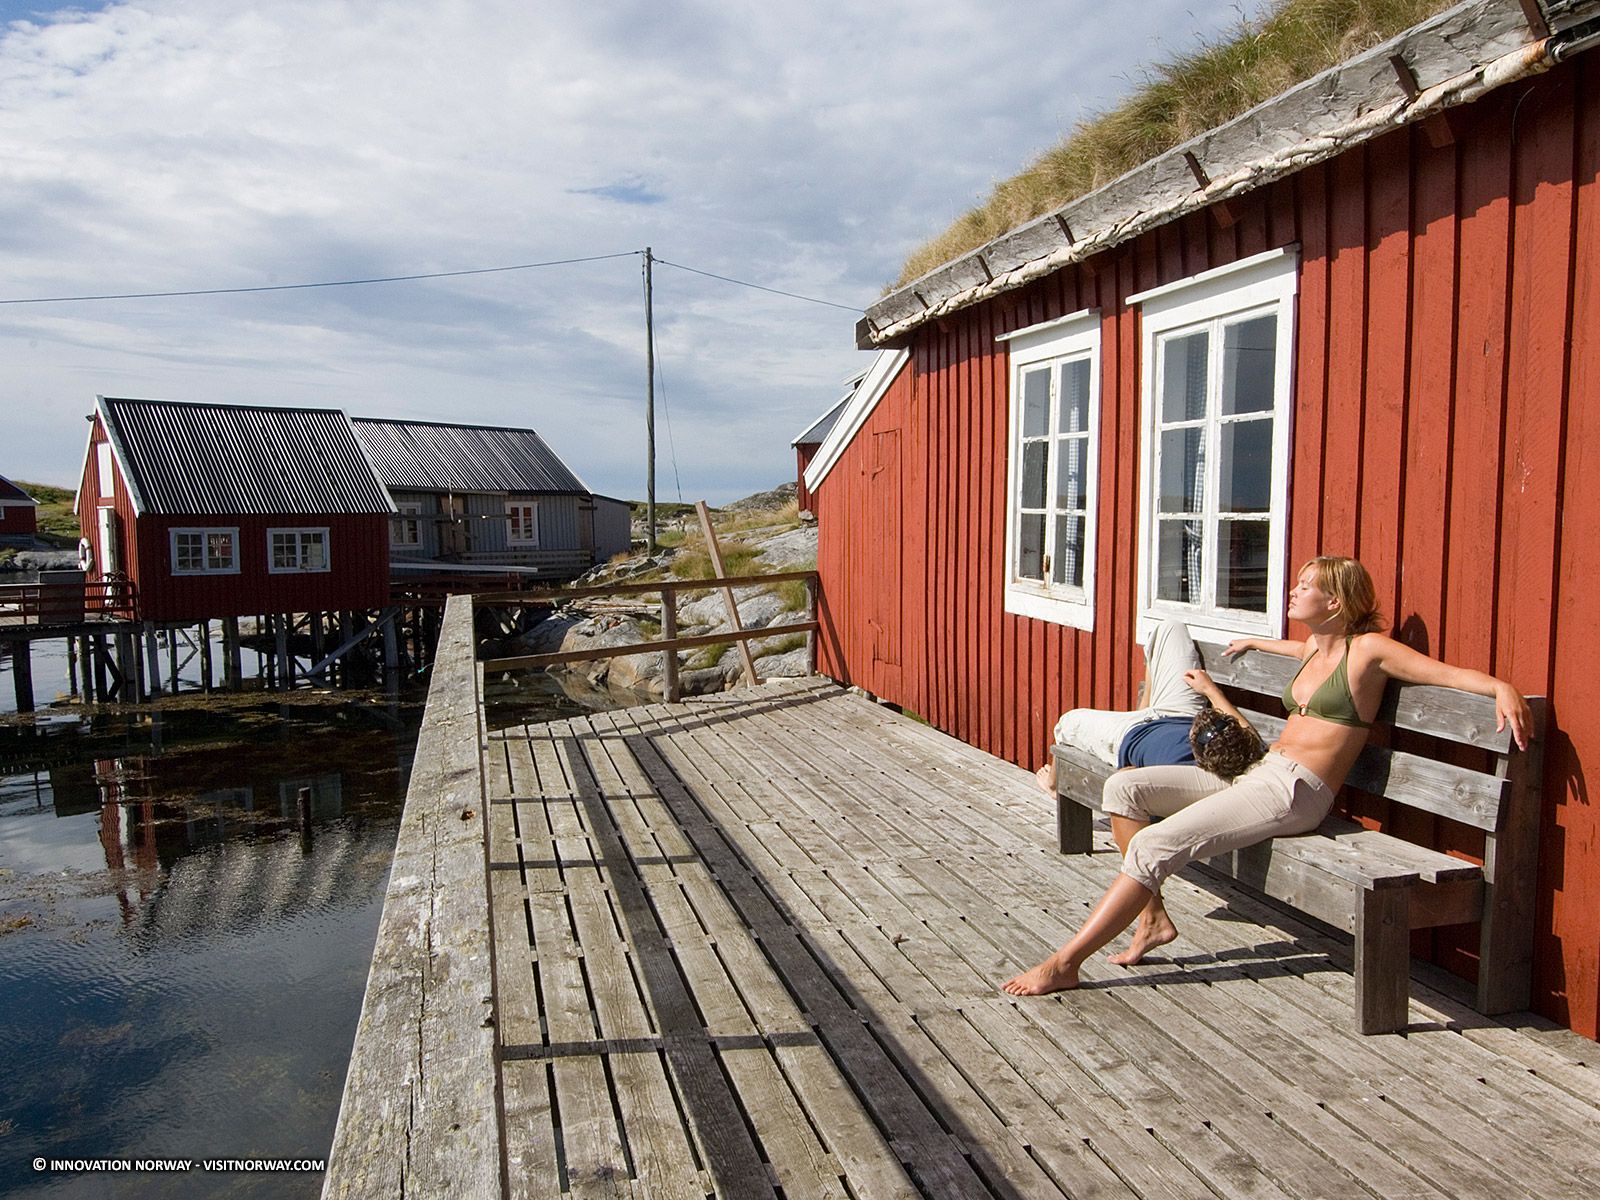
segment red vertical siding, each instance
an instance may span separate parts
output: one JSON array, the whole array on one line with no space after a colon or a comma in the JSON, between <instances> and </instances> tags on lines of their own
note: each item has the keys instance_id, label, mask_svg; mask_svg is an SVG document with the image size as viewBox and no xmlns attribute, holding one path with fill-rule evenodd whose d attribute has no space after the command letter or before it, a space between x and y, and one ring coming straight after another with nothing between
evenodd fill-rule
<instances>
[{"instance_id":1,"label":"red vertical siding","mask_svg":"<svg viewBox=\"0 0 1600 1200\"><path fill-rule=\"evenodd\" d=\"M1435 148L1421 132L1402 130L1234 202L1231 227L1200 213L914 334L911 360L817 494L825 610L824 670L908 706L955 736L1029 767L1041 761L1054 716L1074 704L1129 706L1143 662L1134 640L1141 372L1138 318L1125 296L1278 245L1300 246L1288 568L1320 551L1357 553L1371 566L1398 637L1451 661L1494 672L1551 700L1535 990L1538 1010L1593 1038L1600 1012L1600 828L1585 769L1600 758L1600 711L1592 704L1593 580L1600 577L1600 495L1584 482L1599 474L1600 417L1593 402L1600 380L1600 92L1593 67L1581 60L1493 94L1459 115L1456 144ZM1002 612L1007 358L994 336L1091 305L1102 309L1100 472L1095 632L1087 633ZM898 611L903 656L897 680L874 659L861 614ZM890 579L882 546L864 545L860 533L888 528L874 511L893 507L901 539L897 608L872 595ZM1467 855L1481 853L1481 839L1447 823L1401 814L1405 833ZM1474 942L1470 930L1445 930L1431 942L1435 959L1470 977ZM898 484L871 470L880 433L900 430ZM1389 814L1358 807L1358 815L1382 823Z\"/></svg>"}]
</instances>

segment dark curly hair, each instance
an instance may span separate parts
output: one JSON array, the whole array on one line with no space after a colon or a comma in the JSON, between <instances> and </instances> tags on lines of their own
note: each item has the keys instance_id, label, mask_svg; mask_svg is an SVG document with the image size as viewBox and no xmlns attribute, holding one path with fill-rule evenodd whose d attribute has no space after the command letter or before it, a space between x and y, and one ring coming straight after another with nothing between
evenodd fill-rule
<instances>
[{"instance_id":1,"label":"dark curly hair","mask_svg":"<svg viewBox=\"0 0 1600 1200\"><path fill-rule=\"evenodd\" d=\"M1194 719L1190 732L1190 742L1197 764L1206 770L1224 779L1231 781L1244 773L1265 755L1265 747L1254 729L1208 704Z\"/></svg>"}]
</instances>

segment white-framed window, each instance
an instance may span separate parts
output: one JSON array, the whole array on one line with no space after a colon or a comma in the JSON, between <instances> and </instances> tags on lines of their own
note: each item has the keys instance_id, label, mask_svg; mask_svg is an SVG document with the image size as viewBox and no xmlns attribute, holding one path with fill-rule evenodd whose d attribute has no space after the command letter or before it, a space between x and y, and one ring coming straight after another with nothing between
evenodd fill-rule
<instances>
[{"instance_id":1,"label":"white-framed window","mask_svg":"<svg viewBox=\"0 0 1600 1200\"><path fill-rule=\"evenodd\" d=\"M1128 298L1141 307L1143 328L1139 607L1141 639L1163 617L1184 619L1193 631L1221 640L1240 635L1283 636L1295 303L1298 275L1298 251L1289 248L1272 251Z\"/></svg>"},{"instance_id":2,"label":"white-framed window","mask_svg":"<svg viewBox=\"0 0 1600 1200\"><path fill-rule=\"evenodd\" d=\"M114 496L113 452L110 443L102 440L96 447L97 496L100 501L111 500Z\"/></svg>"},{"instance_id":3,"label":"white-framed window","mask_svg":"<svg viewBox=\"0 0 1600 1200\"><path fill-rule=\"evenodd\" d=\"M239 532L237 527L193 527L189 528L174 528L169 532L172 575L236 574L240 571L238 550Z\"/></svg>"},{"instance_id":4,"label":"white-framed window","mask_svg":"<svg viewBox=\"0 0 1600 1200\"><path fill-rule=\"evenodd\" d=\"M391 519L391 546L396 547L416 547L420 545L420 515L423 508L419 502L397 503L398 516Z\"/></svg>"},{"instance_id":5,"label":"white-framed window","mask_svg":"<svg viewBox=\"0 0 1600 1200\"><path fill-rule=\"evenodd\" d=\"M539 546L538 519L538 502L517 502L507 504L506 509L508 520L508 544L515 546Z\"/></svg>"},{"instance_id":6,"label":"white-framed window","mask_svg":"<svg viewBox=\"0 0 1600 1200\"><path fill-rule=\"evenodd\" d=\"M325 572L330 570L328 527L316 528L277 528L268 530L268 565L270 573L302 573Z\"/></svg>"},{"instance_id":7,"label":"white-framed window","mask_svg":"<svg viewBox=\"0 0 1600 1200\"><path fill-rule=\"evenodd\" d=\"M1100 406L1100 311L1088 310L1008 334L1010 370L1007 466L1007 506L1004 611L1087 629L1093 629Z\"/></svg>"}]
</instances>

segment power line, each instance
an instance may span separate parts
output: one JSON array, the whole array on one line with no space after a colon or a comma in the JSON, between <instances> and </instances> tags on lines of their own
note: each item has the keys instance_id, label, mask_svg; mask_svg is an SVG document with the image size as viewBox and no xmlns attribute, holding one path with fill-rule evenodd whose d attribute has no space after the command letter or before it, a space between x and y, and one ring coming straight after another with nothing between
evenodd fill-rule
<instances>
[{"instance_id":1,"label":"power line","mask_svg":"<svg viewBox=\"0 0 1600 1200\"><path fill-rule=\"evenodd\" d=\"M655 262L699 275L729 283L786 297L858 313L865 313L864 309L781 290L717 274L676 263L657 257Z\"/></svg>"},{"instance_id":2,"label":"power line","mask_svg":"<svg viewBox=\"0 0 1600 1200\"><path fill-rule=\"evenodd\" d=\"M642 251L627 251L608 254L486 268L368 278L290 284L152 292L0 299L2 305L61 303L87 301L164 298L269 292L403 282L491 274L608 260L639 255Z\"/></svg>"}]
</instances>

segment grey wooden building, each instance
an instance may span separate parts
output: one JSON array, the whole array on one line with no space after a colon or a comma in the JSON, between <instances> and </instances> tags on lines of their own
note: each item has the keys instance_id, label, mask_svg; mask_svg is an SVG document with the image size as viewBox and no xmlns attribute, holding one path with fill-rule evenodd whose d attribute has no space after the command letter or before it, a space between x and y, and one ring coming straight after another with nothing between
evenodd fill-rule
<instances>
[{"instance_id":1,"label":"grey wooden building","mask_svg":"<svg viewBox=\"0 0 1600 1200\"><path fill-rule=\"evenodd\" d=\"M397 507L390 534L391 567L397 572L456 565L521 568L552 578L570 578L630 547L630 513L626 502L594 494L533 429L355 418L352 424Z\"/></svg>"}]
</instances>

